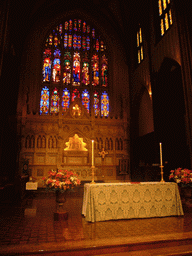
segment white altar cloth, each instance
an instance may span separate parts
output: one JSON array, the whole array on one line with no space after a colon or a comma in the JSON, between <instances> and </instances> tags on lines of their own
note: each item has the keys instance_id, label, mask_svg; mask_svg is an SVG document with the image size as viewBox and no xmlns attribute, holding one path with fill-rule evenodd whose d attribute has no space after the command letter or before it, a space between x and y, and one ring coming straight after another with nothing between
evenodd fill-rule
<instances>
[{"instance_id":1,"label":"white altar cloth","mask_svg":"<svg viewBox=\"0 0 192 256\"><path fill-rule=\"evenodd\" d=\"M84 215L86 220L90 222L118 219L145 218L155 217L176 216L183 215L183 210L182 206L179 192L177 184L172 182L142 182L134 184L130 183L94 183L96 184L86 183L84 186L84 191L82 211L82 215Z\"/></svg>"}]
</instances>

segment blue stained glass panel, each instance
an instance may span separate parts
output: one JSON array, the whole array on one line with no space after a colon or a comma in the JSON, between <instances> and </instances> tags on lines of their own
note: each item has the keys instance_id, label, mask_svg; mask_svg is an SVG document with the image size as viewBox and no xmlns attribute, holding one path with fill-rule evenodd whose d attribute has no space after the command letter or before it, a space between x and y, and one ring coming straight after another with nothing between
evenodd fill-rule
<instances>
[{"instance_id":1,"label":"blue stained glass panel","mask_svg":"<svg viewBox=\"0 0 192 256\"><path fill-rule=\"evenodd\" d=\"M69 34L65 33L64 38L64 48L67 48L68 44L68 35Z\"/></svg>"},{"instance_id":2,"label":"blue stained glass panel","mask_svg":"<svg viewBox=\"0 0 192 256\"><path fill-rule=\"evenodd\" d=\"M48 114L49 110L49 89L45 86L41 91L40 107L40 114Z\"/></svg>"},{"instance_id":3,"label":"blue stained glass panel","mask_svg":"<svg viewBox=\"0 0 192 256\"><path fill-rule=\"evenodd\" d=\"M70 102L70 93L68 89L66 87L63 91L62 100L62 107L63 111L65 111L69 108Z\"/></svg>"},{"instance_id":4,"label":"blue stained glass panel","mask_svg":"<svg viewBox=\"0 0 192 256\"><path fill-rule=\"evenodd\" d=\"M103 92L101 96L101 116L108 117L109 115L109 98L107 93L105 92Z\"/></svg>"},{"instance_id":5,"label":"blue stained glass panel","mask_svg":"<svg viewBox=\"0 0 192 256\"><path fill-rule=\"evenodd\" d=\"M88 91L86 90L85 89L82 93L82 103L87 110L88 114L89 113L90 101L90 96Z\"/></svg>"},{"instance_id":6,"label":"blue stained glass panel","mask_svg":"<svg viewBox=\"0 0 192 256\"><path fill-rule=\"evenodd\" d=\"M57 88L55 88L52 93L51 100L50 114L51 113L55 113L56 115L59 111L59 96Z\"/></svg>"},{"instance_id":7,"label":"blue stained glass panel","mask_svg":"<svg viewBox=\"0 0 192 256\"><path fill-rule=\"evenodd\" d=\"M94 104L93 104L95 116L99 116L100 109L99 106L99 96L98 92L94 92Z\"/></svg>"},{"instance_id":8,"label":"blue stained glass panel","mask_svg":"<svg viewBox=\"0 0 192 256\"><path fill-rule=\"evenodd\" d=\"M86 39L87 45L86 49L87 47L87 50L90 50L90 39L88 35Z\"/></svg>"}]
</instances>

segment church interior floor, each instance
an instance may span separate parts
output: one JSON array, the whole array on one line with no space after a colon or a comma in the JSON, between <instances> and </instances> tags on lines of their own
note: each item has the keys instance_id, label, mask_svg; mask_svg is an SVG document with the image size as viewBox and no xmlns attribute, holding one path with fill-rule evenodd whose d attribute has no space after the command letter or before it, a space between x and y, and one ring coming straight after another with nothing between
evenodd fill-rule
<instances>
[{"instance_id":1,"label":"church interior floor","mask_svg":"<svg viewBox=\"0 0 192 256\"><path fill-rule=\"evenodd\" d=\"M53 215L56 207L55 196L53 193L37 192L27 196L20 204L7 205L3 203L0 208L0 255L68 255L115 255L119 256L130 255L192 255L192 208L188 207L184 207L184 216L180 217L153 218L109 221L90 223L85 221L85 218L81 215L83 196L75 194L67 197L66 205L68 213L68 220L63 220L55 221Z\"/></svg>"}]
</instances>

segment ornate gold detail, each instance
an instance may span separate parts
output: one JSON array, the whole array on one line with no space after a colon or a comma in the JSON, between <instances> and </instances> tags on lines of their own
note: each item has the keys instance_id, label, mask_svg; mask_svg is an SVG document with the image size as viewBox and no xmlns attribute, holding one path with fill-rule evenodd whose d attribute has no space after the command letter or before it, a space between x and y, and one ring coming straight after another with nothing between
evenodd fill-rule
<instances>
[{"instance_id":1,"label":"ornate gold detail","mask_svg":"<svg viewBox=\"0 0 192 256\"><path fill-rule=\"evenodd\" d=\"M84 147L86 147L86 143L84 141L83 143L83 138L78 138L80 137L76 134L75 133L74 137L69 137L69 141L67 142L66 143L67 148L63 149L66 151L86 151L88 150Z\"/></svg>"},{"instance_id":2,"label":"ornate gold detail","mask_svg":"<svg viewBox=\"0 0 192 256\"><path fill-rule=\"evenodd\" d=\"M78 104L75 104L72 109L72 112L73 116L81 116L81 109Z\"/></svg>"}]
</instances>

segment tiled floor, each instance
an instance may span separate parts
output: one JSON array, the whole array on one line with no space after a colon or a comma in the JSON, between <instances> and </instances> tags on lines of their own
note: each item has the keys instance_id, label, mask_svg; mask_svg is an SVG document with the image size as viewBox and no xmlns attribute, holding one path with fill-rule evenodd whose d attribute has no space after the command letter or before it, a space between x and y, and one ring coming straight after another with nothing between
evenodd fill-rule
<instances>
[{"instance_id":1,"label":"tiled floor","mask_svg":"<svg viewBox=\"0 0 192 256\"><path fill-rule=\"evenodd\" d=\"M11 207L1 207L0 218L0 251L4 256L6 253L21 252L33 252L61 250L70 250L80 248L91 248L103 245L109 246L111 245L135 242L142 242L162 239L162 240L180 237L187 237L192 240L192 212L191 208L184 208L184 217L170 217L162 218L140 219L124 220L89 223L85 221L81 214L82 206L82 195L78 195L68 196L66 204L69 217L67 221L54 221L53 214L56 208L55 195L44 193L35 193L32 199L28 197L22 204Z\"/></svg>"}]
</instances>

